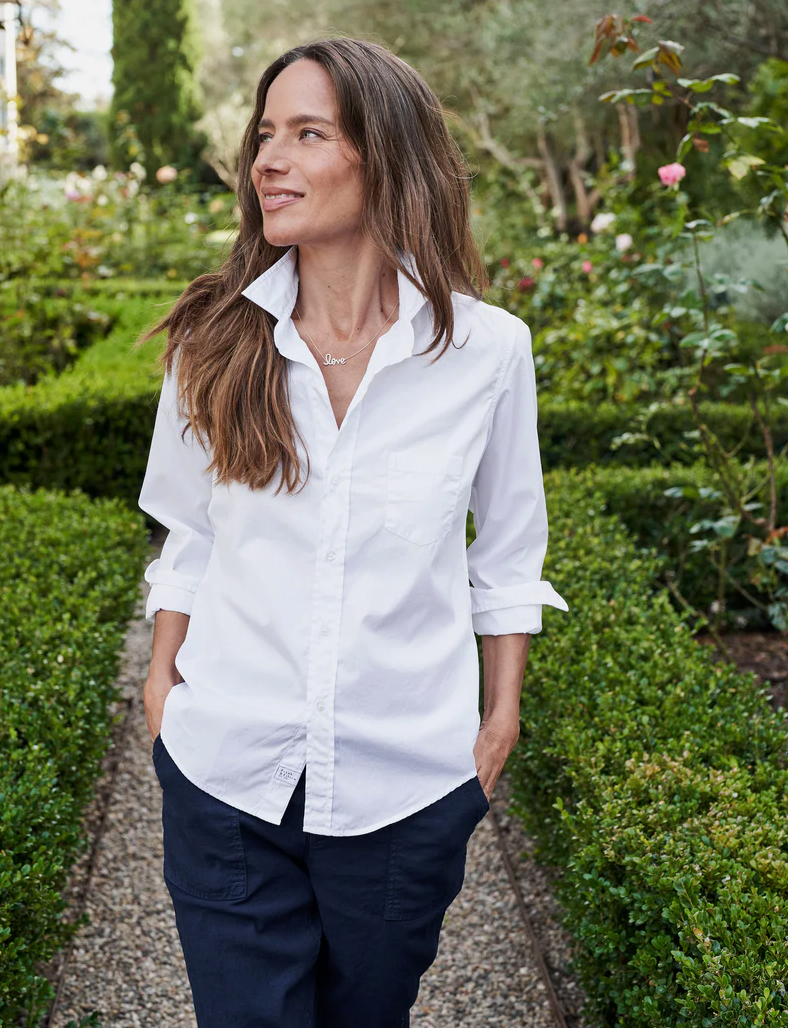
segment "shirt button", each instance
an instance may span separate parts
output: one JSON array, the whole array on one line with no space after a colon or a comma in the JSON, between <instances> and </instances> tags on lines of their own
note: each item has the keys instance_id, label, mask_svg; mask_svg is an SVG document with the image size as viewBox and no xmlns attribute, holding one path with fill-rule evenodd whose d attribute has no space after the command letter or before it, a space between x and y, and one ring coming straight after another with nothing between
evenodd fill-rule
<instances>
[{"instance_id":1,"label":"shirt button","mask_svg":"<svg viewBox=\"0 0 788 1028\"><path fill-rule=\"evenodd\" d=\"M333 551L329 551L326 556L328 560L333 560L335 557L335 552Z\"/></svg>"},{"instance_id":2,"label":"shirt button","mask_svg":"<svg viewBox=\"0 0 788 1028\"><path fill-rule=\"evenodd\" d=\"M318 701L316 705L317 710L322 712L324 708L324 705L322 701Z\"/></svg>"},{"instance_id":3,"label":"shirt button","mask_svg":"<svg viewBox=\"0 0 788 1028\"><path fill-rule=\"evenodd\" d=\"M324 625L321 630L321 634L325 636L329 633L329 627L326 625Z\"/></svg>"},{"instance_id":4,"label":"shirt button","mask_svg":"<svg viewBox=\"0 0 788 1028\"><path fill-rule=\"evenodd\" d=\"M339 476L335 474L331 480L332 485L337 485L339 481Z\"/></svg>"}]
</instances>

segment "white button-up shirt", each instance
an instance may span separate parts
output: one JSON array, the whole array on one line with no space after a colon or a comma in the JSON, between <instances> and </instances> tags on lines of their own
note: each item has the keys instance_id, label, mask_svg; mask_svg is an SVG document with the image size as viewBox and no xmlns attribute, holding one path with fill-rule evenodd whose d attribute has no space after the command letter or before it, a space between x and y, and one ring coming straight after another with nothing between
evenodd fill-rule
<instances>
[{"instance_id":1,"label":"white button-up shirt","mask_svg":"<svg viewBox=\"0 0 788 1028\"><path fill-rule=\"evenodd\" d=\"M139 506L169 530L160 556L146 567L148 620L161 608L190 614L188 629L174 663L183 680L165 696L161 740L186 777L207 792L249 813L278 825L304 766L308 765L303 828L314 834L345 836L371 832L427 806L476 774L473 750L479 729L479 660L474 634L539 633L544 603L568 611L566 601L541 577L548 531L537 431L537 400L529 328L508 311L454 291L455 341L437 361L418 354L433 338L429 301L399 272L399 318L376 342L362 380L338 428L318 361L291 319L299 285L295 245L243 290L243 296L276 316L274 343L287 361L291 410L311 456L310 477L301 492L275 491L277 480L257 492L238 482L223 487L205 469L209 459L177 412L175 380L164 376ZM466 549L467 509L472 509L477 537Z\"/></svg>"}]
</instances>

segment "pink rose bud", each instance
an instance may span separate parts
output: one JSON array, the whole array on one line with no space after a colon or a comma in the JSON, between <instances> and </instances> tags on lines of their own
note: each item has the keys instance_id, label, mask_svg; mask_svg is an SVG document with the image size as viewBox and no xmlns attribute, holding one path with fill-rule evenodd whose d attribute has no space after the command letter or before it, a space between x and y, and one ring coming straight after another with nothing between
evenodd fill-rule
<instances>
[{"instance_id":1,"label":"pink rose bud","mask_svg":"<svg viewBox=\"0 0 788 1028\"><path fill-rule=\"evenodd\" d=\"M590 273L593 268L593 263L589 260L584 260L581 267L584 273Z\"/></svg>"},{"instance_id":2,"label":"pink rose bud","mask_svg":"<svg viewBox=\"0 0 788 1028\"><path fill-rule=\"evenodd\" d=\"M535 269L540 270L543 266L543 261L540 257L535 257L532 261L532 265Z\"/></svg>"},{"instance_id":3,"label":"pink rose bud","mask_svg":"<svg viewBox=\"0 0 788 1028\"><path fill-rule=\"evenodd\" d=\"M163 184L173 182L178 176L178 170L172 166L166 165L159 168L155 173L157 181Z\"/></svg>"},{"instance_id":4,"label":"pink rose bud","mask_svg":"<svg viewBox=\"0 0 788 1028\"><path fill-rule=\"evenodd\" d=\"M684 166L675 162L671 164L659 167L658 172L662 184L666 186L671 186L679 182L686 175L686 170Z\"/></svg>"},{"instance_id":5,"label":"pink rose bud","mask_svg":"<svg viewBox=\"0 0 788 1028\"><path fill-rule=\"evenodd\" d=\"M505 268L509 267L510 261L506 258L502 258L500 262L501 266Z\"/></svg>"}]
</instances>

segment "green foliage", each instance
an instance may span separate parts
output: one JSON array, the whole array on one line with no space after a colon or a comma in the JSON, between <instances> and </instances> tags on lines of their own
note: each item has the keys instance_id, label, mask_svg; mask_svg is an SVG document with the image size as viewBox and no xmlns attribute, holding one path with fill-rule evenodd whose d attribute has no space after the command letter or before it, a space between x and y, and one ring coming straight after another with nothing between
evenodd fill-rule
<instances>
[{"instance_id":1,"label":"green foliage","mask_svg":"<svg viewBox=\"0 0 788 1028\"><path fill-rule=\"evenodd\" d=\"M58 373L74 361L80 352L109 330L111 319L106 313L93 309L86 294L75 290L65 290L58 284L46 285L32 278L0 282L0 386L21 382L30 385L47 372Z\"/></svg>"},{"instance_id":2,"label":"green foliage","mask_svg":"<svg viewBox=\"0 0 788 1028\"><path fill-rule=\"evenodd\" d=\"M95 294L92 305L116 319L112 333L82 353L80 359L57 378L43 380L33 387L13 386L0 390L0 449L5 453L2 474L8 482L68 490L78 487L91 496L118 496L134 506L145 467L155 415L156 395L161 379L156 363L156 351L151 345L133 350L132 341L171 302L172 296L143 296L121 300Z\"/></svg>"},{"instance_id":3,"label":"green foliage","mask_svg":"<svg viewBox=\"0 0 788 1028\"><path fill-rule=\"evenodd\" d=\"M788 1026L784 958L788 920L788 833L786 826L785 712L774 712L751 676L712 661L710 650L698 645L664 589L654 588L666 559L638 546L579 471L551 472L545 485L551 504L551 546L546 573L567 598L571 613L551 635L546 611L546 647L534 638L521 703L521 738L508 763L514 781L513 808L539 840L541 857L564 868L558 893L577 944L576 966L588 996L591 1023L608 1028L648 1028L759 1025Z\"/></svg>"},{"instance_id":4,"label":"green foliage","mask_svg":"<svg viewBox=\"0 0 788 1028\"><path fill-rule=\"evenodd\" d=\"M768 603L764 571L751 535L745 531L736 536L729 522L718 523L719 499L714 489L714 477L709 468L701 462L688 466L591 466L575 471L574 482L604 497L604 511L618 517L637 543L660 553L667 563L655 582L662 586L669 581L699 610L709 617L719 615L720 628L729 629L769 629L770 623L762 608ZM738 470L754 483L752 504L768 505L768 475L765 461L752 461ZM782 521L788 520L788 467L783 467L777 475L777 509ZM718 569L709 558L708 548L718 544L721 537L727 545L727 573L721 592Z\"/></svg>"},{"instance_id":5,"label":"green foliage","mask_svg":"<svg viewBox=\"0 0 788 1028\"><path fill-rule=\"evenodd\" d=\"M35 1025L54 992L36 970L72 937L80 922L65 922L62 895L69 870L86 845L80 817L91 796L111 731L110 704L118 696L114 685L127 622L138 599L138 578L148 544L142 515L114 499L91 502L85 495L23 490L0 486L0 597L5 615L0 622L0 660L4 669L0 682L0 1025L16 1028L24 1011L27 1026Z\"/></svg>"},{"instance_id":6,"label":"green foliage","mask_svg":"<svg viewBox=\"0 0 788 1028\"><path fill-rule=\"evenodd\" d=\"M115 167L126 168L132 160L142 164L150 177L161 166L191 167L196 161L207 140L194 126L203 113L202 96L194 74L203 49L196 28L193 0L160 0L155 5L139 0L127 0L113 8L113 96L110 107L111 147Z\"/></svg>"},{"instance_id":7,"label":"green foliage","mask_svg":"<svg viewBox=\"0 0 788 1028\"><path fill-rule=\"evenodd\" d=\"M83 284L123 276L151 279L189 280L215 267L235 229L235 194L208 188L197 192L182 178L152 189L143 183L144 169L138 165L128 172L111 175L99 165L88 176L72 172L62 178L46 175L29 175L25 181L10 180L0 184L0 279L38 278L79 279Z\"/></svg>"},{"instance_id":8,"label":"green foliage","mask_svg":"<svg viewBox=\"0 0 788 1028\"><path fill-rule=\"evenodd\" d=\"M645 465L653 463L655 452L654 440L658 441L660 458L667 464L691 464L697 461L697 429L692 411L688 405L649 405L602 402L595 404L577 401L555 403L548 397L539 399L539 433L542 462L545 467L584 466L592 462L602 465ZM702 418L724 446L732 450L744 440L741 453L759 458L766 456L764 440L758 433L752 410L744 405L705 401L698 406ZM778 406L774 411L773 438L775 447L782 448L788 443L788 410Z\"/></svg>"}]
</instances>

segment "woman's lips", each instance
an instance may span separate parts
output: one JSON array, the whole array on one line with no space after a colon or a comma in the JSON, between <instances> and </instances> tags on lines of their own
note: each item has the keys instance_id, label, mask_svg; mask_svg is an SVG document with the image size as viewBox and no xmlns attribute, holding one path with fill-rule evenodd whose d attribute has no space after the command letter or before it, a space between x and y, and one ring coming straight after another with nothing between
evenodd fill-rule
<instances>
[{"instance_id":1,"label":"woman's lips","mask_svg":"<svg viewBox=\"0 0 788 1028\"><path fill-rule=\"evenodd\" d=\"M303 198L302 196L294 195L288 195L277 198L273 198L263 195L263 210L267 212L276 210L282 207L287 206Z\"/></svg>"}]
</instances>

